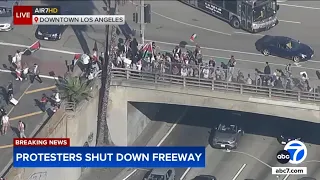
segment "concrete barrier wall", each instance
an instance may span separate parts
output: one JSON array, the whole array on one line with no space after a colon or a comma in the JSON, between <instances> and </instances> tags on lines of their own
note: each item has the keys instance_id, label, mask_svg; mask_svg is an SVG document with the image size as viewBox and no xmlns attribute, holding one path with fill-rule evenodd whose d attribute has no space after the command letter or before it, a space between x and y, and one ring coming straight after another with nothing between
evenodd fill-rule
<instances>
[{"instance_id":1,"label":"concrete barrier wall","mask_svg":"<svg viewBox=\"0 0 320 180\"><path fill-rule=\"evenodd\" d=\"M128 102L127 105L127 134L128 138L127 139L127 143L128 145L132 145L137 138L139 137L142 132L146 127L155 117L159 111L160 106L156 104L152 104Z\"/></svg>"},{"instance_id":2,"label":"concrete barrier wall","mask_svg":"<svg viewBox=\"0 0 320 180\"><path fill-rule=\"evenodd\" d=\"M156 84L150 83L141 83L141 81L130 81L120 80L112 82L112 87L110 90L110 94L113 104L108 113L112 117L108 122L112 138L117 145L127 145L129 138L133 133L128 130L129 126L126 116L127 112L127 108L123 108L127 102L163 103L168 104L173 104L204 107L235 110L237 111L250 112L260 114L276 116L312 122L316 123L320 123L320 108L318 104L305 104L296 102L282 101L275 99L242 95L231 93L224 93L197 88L185 88L181 86ZM112 121L112 119L117 119L117 123ZM125 126L120 124L127 124Z\"/></svg>"},{"instance_id":3,"label":"concrete barrier wall","mask_svg":"<svg viewBox=\"0 0 320 180\"><path fill-rule=\"evenodd\" d=\"M75 112L67 112L62 108L54 114L43 128L39 132L36 137L53 137L58 138L67 137L71 139L71 146L82 146L86 143L91 146L95 146L97 129L98 101L99 102L98 90L99 86L95 85L93 92L92 97L90 101L86 101L78 105ZM36 180L76 180L80 177L81 173L81 168L35 168L21 169L11 168L5 177L9 180Z\"/></svg>"}]
</instances>

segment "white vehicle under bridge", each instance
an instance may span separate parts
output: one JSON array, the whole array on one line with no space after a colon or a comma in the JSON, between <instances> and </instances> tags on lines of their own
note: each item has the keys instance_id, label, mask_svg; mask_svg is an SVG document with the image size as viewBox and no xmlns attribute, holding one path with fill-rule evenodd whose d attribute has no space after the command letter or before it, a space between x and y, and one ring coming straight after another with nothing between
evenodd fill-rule
<instances>
[{"instance_id":1,"label":"white vehicle under bridge","mask_svg":"<svg viewBox=\"0 0 320 180\"><path fill-rule=\"evenodd\" d=\"M253 33L262 31L267 30L277 25L278 21L277 16L277 11L279 10L279 6L276 0L178 0L191 6L207 13L218 18L228 22L233 27L237 29L241 29L240 28Z\"/></svg>"}]
</instances>

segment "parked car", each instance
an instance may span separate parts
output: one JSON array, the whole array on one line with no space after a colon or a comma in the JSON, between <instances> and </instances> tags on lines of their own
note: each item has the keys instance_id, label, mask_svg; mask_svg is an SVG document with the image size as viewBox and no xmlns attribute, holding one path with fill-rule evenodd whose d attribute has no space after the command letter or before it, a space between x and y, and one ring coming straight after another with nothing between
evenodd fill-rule
<instances>
[{"instance_id":1,"label":"parked car","mask_svg":"<svg viewBox=\"0 0 320 180\"><path fill-rule=\"evenodd\" d=\"M67 27L66 25L39 25L36 30L35 35L36 38L41 40L54 41L60 40L62 37L63 32L64 32Z\"/></svg>"},{"instance_id":2,"label":"parked car","mask_svg":"<svg viewBox=\"0 0 320 180\"><path fill-rule=\"evenodd\" d=\"M240 138L244 133L244 132L241 128L236 125L230 124L229 125L223 124L219 124L219 126L212 130L213 135L212 142L211 146L215 148L230 149L236 149L238 145L238 142Z\"/></svg>"},{"instance_id":3,"label":"parked car","mask_svg":"<svg viewBox=\"0 0 320 180\"><path fill-rule=\"evenodd\" d=\"M285 145L289 142L295 140L301 141L300 140L302 139L300 138L295 137L291 136L285 135L280 135L277 139L280 144Z\"/></svg>"},{"instance_id":4,"label":"parked car","mask_svg":"<svg viewBox=\"0 0 320 180\"><path fill-rule=\"evenodd\" d=\"M314 54L314 50L309 46L297 40L288 37L282 36L273 36L267 35L262 38L258 40L255 44L257 50L266 56L271 55L272 55L284 58L290 59L297 63L301 61L302 60L308 60L312 58Z\"/></svg>"},{"instance_id":5,"label":"parked car","mask_svg":"<svg viewBox=\"0 0 320 180\"><path fill-rule=\"evenodd\" d=\"M13 29L13 6L19 5L20 0L4 0L0 1L0 31L9 31Z\"/></svg>"},{"instance_id":6,"label":"parked car","mask_svg":"<svg viewBox=\"0 0 320 180\"><path fill-rule=\"evenodd\" d=\"M217 180L217 178L211 175L198 175L200 176L196 176L193 180Z\"/></svg>"},{"instance_id":7,"label":"parked car","mask_svg":"<svg viewBox=\"0 0 320 180\"><path fill-rule=\"evenodd\" d=\"M173 169L168 169L156 168L158 169L153 169L144 180L175 180L175 170Z\"/></svg>"}]
</instances>

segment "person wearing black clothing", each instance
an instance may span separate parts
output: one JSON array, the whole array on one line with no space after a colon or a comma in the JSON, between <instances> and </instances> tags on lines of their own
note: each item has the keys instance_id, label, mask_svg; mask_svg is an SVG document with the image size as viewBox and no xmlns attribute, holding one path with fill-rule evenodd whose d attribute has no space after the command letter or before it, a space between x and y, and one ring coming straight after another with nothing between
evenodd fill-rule
<instances>
[{"instance_id":1,"label":"person wearing black clothing","mask_svg":"<svg viewBox=\"0 0 320 180\"><path fill-rule=\"evenodd\" d=\"M125 53L125 47L123 43L124 42L119 42L117 46L118 46L118 53L121 54Z\"/></svg>"},{"instance_id":2,"label":"person wearing black clothing","mask_svg":"<svg viewBox=\"0 0 320 180\"><path fill-rule=\"evenodd\" d=\"M180 58L181 56L181 48L180 50L179 46L176 46L173 50L173 55L179 54L178 55Z\"/></svg>"},{"instance_id":3,"label":"person wearing black clothing","mask_svg":"<svg viewBox=\"0 0 320 180\"><path fill-rule=\"evenodd\" d=\"M265 66L264 70L263 74L264 72L263 79L264 84L265 83L271 78L270 74L271 76L271 69L268 62L266 62L266 66Z\"/></svg>"},{"instance_id":4,"label":"person wearing black clothing","mask_svg":"<svg viewBox=\"0 0 320 180\"><path fill-rule=\"evenodd\" d=\"M7 92L8 100L11 100L13 97L13 83L10 81L7 88Z\"/></svg>"},{"instance_id":5,"label":"person wearing black clothing","mask_svg":"<svg viewBox=\"0 0 320 180\"><path fill-rule=\"evenodd\" d=\"M264 74L266 75L270 75L271 73L271 69L268 62L266 62L266 65L264 69Z\"/></svg>"},{"instance_id":6,"label":"person wearing black clothing","mask_svg":"<svg viewBox=\"0 0 320 180\"><path fill-rule=\"evenodd\" d=\"M136 39L137 38L132 38L134 39L130 42L131 56L133 58L137 55L138 51L138 43Z\"/></svg>"},{"instance_id":7,"label":"person wearing black clothing","mask_svg":"<svg viewBox=\"0 0 320 180\"><path fill-rule=\"evenodd\" d=\"M41 78L40 77L40 72L39 68L37 64L34 64L34 66L30 80L31 80L31 83L33 83L36 78L37 78L40 83L42 83L43 82Z\"/></svg>"}]
</instances>

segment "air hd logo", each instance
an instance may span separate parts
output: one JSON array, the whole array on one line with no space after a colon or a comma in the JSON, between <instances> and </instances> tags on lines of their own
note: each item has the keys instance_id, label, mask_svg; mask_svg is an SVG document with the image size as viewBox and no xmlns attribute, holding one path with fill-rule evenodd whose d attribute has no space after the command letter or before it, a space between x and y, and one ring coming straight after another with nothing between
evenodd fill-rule
<instances>
[{"instance_id":1,"label":"air hd logo","mask_svg":"<svg viewBox=\"0 0 320 180\"><path fill-rule=\"evenodd\" d=\"M307 155L307 149L305 145L305 144L300 141L295 140L293 141L288 142L284 148L284 150L279 151L277 154L277 159L279 163L284 164L288 163L288 162L292 164L299 164L303 162L306 159Z\"/></svg>"}]
</instances>

